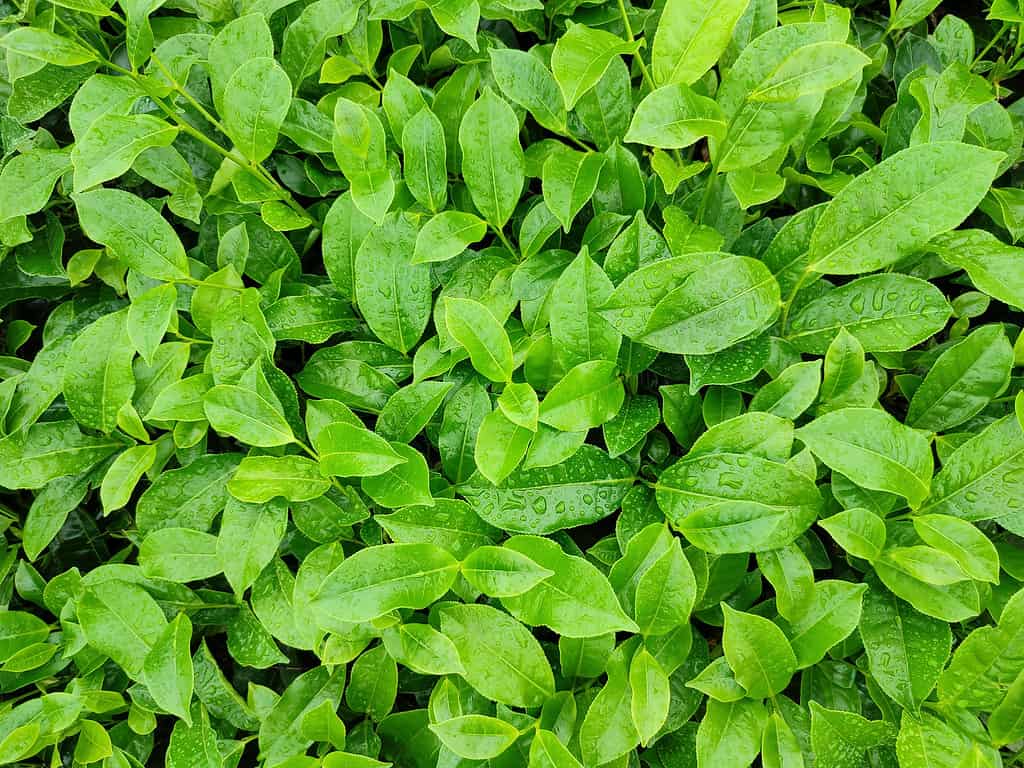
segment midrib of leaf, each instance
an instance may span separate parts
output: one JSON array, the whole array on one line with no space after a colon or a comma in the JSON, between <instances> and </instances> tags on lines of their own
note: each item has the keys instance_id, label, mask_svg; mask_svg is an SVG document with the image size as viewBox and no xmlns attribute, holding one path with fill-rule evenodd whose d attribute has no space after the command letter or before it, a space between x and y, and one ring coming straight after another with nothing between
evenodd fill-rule
<instances>
[{"instance_id":1,"label":"midrib of leaf","mask_svg":"<svg viewBox=\"0 0 1024 768\"><path fill-rule=\"evenodd\" d=\"M264 118L266 110L265 103L267 99L269 87L269 77L263 83L264 86L258 96L257 107L252 117L251 131L249 137L249 147L253 156L249 159L255 161L255 157L257 144L257 136L260 132L260 123ZM272 66L269 71L274 71Z\"/></svg>"},{"instance_id":2,"label":"midrib of leaf","mask_svg":"<svg viewBox=\"0 0 1024 768\"><path fill-rule=\"evenodd\" d=\"M906 632L898 598L892 600L895 611L896 636L898 640L899 657L902 662L902 671L906 676L906 680L909 689L908 692L912 702L915 696L909 655L906 640Z\"/></svg>"}]
</instances>

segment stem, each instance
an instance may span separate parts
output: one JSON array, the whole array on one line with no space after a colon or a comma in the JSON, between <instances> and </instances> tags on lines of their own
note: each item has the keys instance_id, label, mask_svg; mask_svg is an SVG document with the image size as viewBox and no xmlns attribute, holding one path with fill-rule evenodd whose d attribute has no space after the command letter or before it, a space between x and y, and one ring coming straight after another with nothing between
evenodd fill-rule
<instances>
[{"instance_id":1,"label":"stem","mask_svg":"<svg viewBox=\"0 0 1024 768\"><path fill-rule=\"evenodd\" d=\"M185 87L178 83L174 76L158 58L154 53L151 58L171 84L174 89L188 101L203 117L208 122L227 137L227 131L217 118L207 111L205 107L190 94Z\"/></svg>"},{"instance_id":2,"label":"stem","mask_svg":"<svg viewBox=\"0 0 1024 768\"><path fill-rule=\"evenodd\" d=\"M306 453L315 461L319 461L319 455L308 445L304 442L295 437L295 443Z\"/></svg>"},{"instance_id":3,"label":"stem","mask_svg":"<svg viewBox=\"0 0 1024 768\"><path fill-rule=\"evenodd\" d=\"M648 86L651 91L655 90L655 84L647 68L642 56L638 52L633 56L633 60L636 61L639 67L644 81ZM634 35L625 5L624 0L618 0L618 5L628 39L630 43L635 42Z\"/></svg>"},{"instance_id":4,"label":"stem","mask_svg":"<svg viewBox=\"0 0 1024 768\"><path fill-rule=\"evenodd\" d=\"M597 152L596 148L592 147L574 136L567 132L564 137L585 152Z\"/></svg>"},{"instance_id":5,"label":"stem","mask_svg":"<svg viewBox=\"0 0 1024 768\"><path fill-rule=\"evenodd\" d=\"M1003 24L998 32L989 42L975 58L972 62L971 66L972 70L992 48L1009 28L1009 24Z\"/></svg>"},{"instance_id":6,"label":"stem","mask_svg":"<svg viewBox=\"0 0 1024 768\"><path fill-rule=\"evenodd\" d=\"M713 185L716 181L718 175L713 167L711 173L706 184L704 193L697 213L696 222L703 225L704 216L713 190Z\"/></svg>"},{"instance_id":7,"label":"stem","mask_svg":"<svg viewBox=\"0 0 1024 768\"><path fill-rule=\"evenodd\" d=\"M787 329L788 318L792 303L796 296L807 280L814 272L810 268L806 268L799 278L797 282L783 306L780 321L780 332L784 336Z\"/></svg>"},{"instance_id":8,"label":"stem","mask_svg":"<svg viewBox=\"0 0 1024 768\"><path fill-rule=\"evenodd\" d=\"M250 173L276 190L284 202L301 216L312 221L312 217L272 175L259 163L249 161L226 149L197 129L180 115L149 87L148 82L136 72L125 68L104 57L99 57L100 62L111 69L135 80L151 99L181 130L223 157L232 161L241 169ZM153 60L169 80L173 89L187 100L213 126L226 135L223 125L182 86L154 55Z\"/></svg>"},{"instance_id":9,"label":"stem","mask_svg":"<svg viewBox=\"0 0 1024 768\"><path fill-rule=\"evenodd\" d=\"M520 259L520 255L503 233L501 229L492 225L491 228L502 243L516 259L517 261Z\"/></svg>"}]
</instances>

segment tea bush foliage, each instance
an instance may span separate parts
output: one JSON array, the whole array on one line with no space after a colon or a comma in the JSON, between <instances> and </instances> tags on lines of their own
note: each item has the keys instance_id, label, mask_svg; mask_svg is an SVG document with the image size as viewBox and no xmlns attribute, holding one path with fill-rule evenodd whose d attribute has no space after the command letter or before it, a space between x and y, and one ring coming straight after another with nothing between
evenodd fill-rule
<instances>
[{"instance_id":1,"label":"tea bush foliage","mask_svg":"<svg viewBox=\"0 0 1024 768\"><path fill-rule=\"evenodd\" d=\"M3 0L0 124L0 765L114 768L641 768L1010 768L1024 755L1024 318L1024 194L1020 169L1024 104L1015 94L1024 53L1024 6L1018 2L756 0Z\"/></svg>"}]
</instances>

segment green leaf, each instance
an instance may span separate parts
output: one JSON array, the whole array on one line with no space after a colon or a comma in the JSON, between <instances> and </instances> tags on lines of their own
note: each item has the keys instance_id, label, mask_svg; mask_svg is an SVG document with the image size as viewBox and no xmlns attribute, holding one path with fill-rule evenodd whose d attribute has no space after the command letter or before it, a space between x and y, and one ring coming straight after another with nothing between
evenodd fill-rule
<instances>
[{"instance_id":1,"label":"green leaf","mask_svg":"<svg viewBox=\"0 0 1024 768\"><path fill-rule=\"evenodd\" d=\"M326 701L336 710L340 703L345 682L345 676L342 670L329 671L325 666L318 666L307 671L295 678L288 686L265 715L259 729L259 741L260 753L269 764L281 764L288 758L305 751L313 741L302 733L305 714L315 709Z\"/></svg>"},{"instance_id":2,"label":"green leaf","mask_svg":"<svg viewBox=\"0 0 1024 768\"><path fill-rule=\"evenodd\" d=\"M488 223L499 229L508 221L519 199L525 179L525 161L518 137L518 122L513 111L504 100L486 87L481 97L468 108L462 118L459 129L459 145L462 151L464 178L474 203Z\"/></svg>"},{"instance_id":3,"label":"green leaf","mask_svg":"<svg viewBox=\"0 0 1024 768\"><path fill-rule=\"evenodd\" d=\"M751 698L765 698L781 692L788 684L797 667L797 660L793 649L783 633L775 624L759 616L734 610L727 604L722 604L725 621L722 644L725 656L737 680Z\"/></svg>"},{"instance_id":4,"label":"green leaf","mask_svg":"<svg viewBox=\"0 0 1024 768\"><path fill-rule=\"evenodd\" d=\"M73 343L65 365L64 382L64 395L71 413L81 425L109 434L117 425L118 412L130 401L135 389L132 361L135 353L129 338L126 312L119 312L99 318L82 332Z\"/></svg>"},{"instance_id":5,"label":"green leaf","mask_svg":"<svg viewBox=\"0 0 1024 768\"><path fill-rule=\"evenodd\" d=\"M386 139L383 126L376 114L362 105L342 97L337 100L334 110L334 131L332 141L333 155L339 167L351 185L351 200L357 209L378 225L382 223L395 196L395 185L387 164Z\"/></svg>"},{"instance_id":6,"label":"green leaf","mask_svg":"<svg viewBox=\"0 0 1024 768\"><path fill-rule=\"evenodd\" d=\"M546 625L564 637L592 637L620 630L635 631L636 626L624 613L607 578L593 565L581 558L568 555L555 543L537 536L515 536L505 542L504 546L529 558L542 568L553 573L520 595L503 597L502 603L511 614L521 621L532 626Z\"/></svg>"},{"instance_id":7,"label":"green leaf","mask_svg":"<svg viewBox=\"0 0 1024 768\"><path fill-rule=\"evenodd\" d=\"M113 189L99 189L78 194L74 198L83 231L92 239L110 248L123 263L137 272L153 279L172 281L189 277L188 264L184 249L178 236L167 221L142 199L130 193Z\"/></svg>"},{"instance_id":8,"label":"green leaf","mask_svg":"<svg viewBox=\"0 0 1024 768\"><path fill-rule=\"evenodd\" d=\"M401 137L404 161L405 180L415 198L433 212L439 212L443 208L447 195L446 142L443 124L429 108L423 108L407 121Z\"/></svg>"},{"instance_id":9,"label":"green leaf","mask_svg":"<svg viewBox=\"0 0 1024 768\"><path fill-rule=\"evenodd\" d=\"M285 70L272 58L258 56L249 59L235 70L225 86L221 109L225 130L239 151L251 162L260 163L269 156L277 143L278 133L290 108L291 83Z\"/></svg>"},{"instance_id":10,"label":"green leaf","mask_svg":"<svg viewBox=\"0 0 1024 768\"><path fill-rule=\"evenodd\" d=\"M700 765L740 765L752 763L761 749L761 737L768 719L768 714L762 702L746 699L725 703L710 699L707 703L706 713L697 730L696 749Z\"/></svg>"},{"instance_id":11,"label":"green leaf","mask_svg":"<svg viewBox=\"0 0 1024 768\"><path fill-rule=\"evenodd\" d=\"M71 167L69 153L65 150L40 149L26 151L11 158L0 173L0 221L8 221L16 217L38 212L42 209L50 198L56 183Z\"/></svg>"},{"instance_id":12,"label":"green leaf","mask_svg":"<svg viewBox=\"0 0 1024 768\"><path fill-rule=\"evenodd\" d=\"M633 475L626 464L591 446L583 446L566 460L549 467L516 470L496 488L491 483L462 485L463 493L473 508L484 521L512 532L544 534L597 521L613 513L633 481Z\"/></svg>"},{"instance_id":13,"label":"green leaf","mask_svg":"<svg viewBox=\"0 0 1024 768\"><path fill-rule=\"evenodd\" d=\"M1024 477L1019 470L1024 464L1024 431L1016 418L1011 415L998 420L964 443L948 457L941 470L935 477L930 496L919 512L934 514L945 514L971 521L983 520L1015 512L1019 505L1018 496Z\"/></svg>"},{"instance_id":14,"label":"green leaf","mask_svg":"<svg viewBox=\"0 0 1024 768\"><path fill-rule=\"evenodd\" d=\"M358 477L382 474L393 467L405 463L406 459L395 450L386 440L362 426L358 426L345 422L334 422L326 426L315 435L314 444L319 456L320 466L324 475L333 475L346 477Z\"/></svg>"},{"instance_id":15,"label":"green leaf","mask_svg":"<svg viewBox=\"0 0 1024 768\"><path fill-rule=\"evenodd\" d=\"M949 628L944 622L922 614L878 585L872 583L865 595L859 629L867 656L872 677L882 690L901 706L915 712L932 691L949 656L952 640Z\"/></svg>"},{"instance_id":16,"label":"green leaf","mask_svg":"<svg viewBox=\"0 0 1024 768\"><path fill-rule=\"evenodd\" d=\"M778 282L763 264L747 257L732 256L696 270L677 288L658 301L645 327L636 340L660 350L677 354L710 354L725 349L766 326L778 311L780 298Z\"/></svg>"},{"instance_id":17,"label":"green leaf","mask_svg":"<svg viewBox=\"0 0 1024 768\"><path fill-rule=\"evenodd\" d=\"M652 51L652 66L655 82L661 86L677 83L693 84L717 62L729 43L734 28L748 4L748 0L705 0L695 3L684 0L669 0L665 6L653 40Z\"/></svg>"},{"instance_id":18,"label":"green leaf","mask_svg":"<svg viewBox=\"0 0 1024 768\"><path fill-rule=\"evenodd\" d=\"M295 439L279 404L261 396L258 392L236 385L220 384L207 391L202 398L205 416L214 430L234 437L247 444L260 447L270 447L288 444Z\"/></svg>"},{"instance_id":19,"label":"green leaf","mask_svg":"<svg viewBox=\"0 0 1024 768\"><path fill-rule=\"evenodd\" d=\"M782 768L797 767L804 764L804 756L802 752L800 742L783 715L778 712L774 712L769 716L762 735L762 762L765 768Z\"/></svg>"},{"instance_id":20,"label":"green leaf","mask_svg":"<svg viewBox=\"0 0 1024 768\"><path fill-rule=\"evenodd\" d=\"M641 745L646 746L656 735L668 716L670 705L670 681L658 662L646 649L641 649L634 656L630 664L629 677L631 696L630 706L633 722L640 735Z\"/></svg>"},{"instance_id":21,"label":"green leaf","mask_svg":"<svg viewBox=\"0 0 1024 768\"><path fill-rule=\"evenodd\" d=\"M487 760L497 757L516 741L519 735L518 729L502 720L490 716L470 714L450 719L430 726L431 730L448 749L463 758L475 760Z\"/></svg>"},{"instance_id":22,"label":"green leaf","mask_svg":"<svg viewBox=\"0 0 1024 768\"><path fill-rule=\"evenodd\" d=\"M596 311L609 300L614 286L602 269L584 248L562 272L551 291L550 317L551 337L557 357L565 368L594 360L617 360L621 337L616 328Z\"/></svg>"},{"instance_id":23,"label":"green leaf","mask_svg":"<svg viewBox=\"0 0 1024 768\"><path fill-rule=\"evenodd\" d=\"M724 703L734 702L744 699L747 693L737 681L724 655L710 662L695 678L687 682L687 686L707 694L711 700Z\"/></svg>"},{"instance_id":24,"label":"green leaf","mask_svg":"<svg viewBox=\"0 0 1024 768\"><path fill-rule=\"evenodd\" d=\"M29 613L20 611L8 610L0 614L0 660L5 662L20 651L36 643L46 640L50 630L44 621Z\"/></svg>"},{"instance_id":25,"label":"green leaf","mask_svg":"<svg viewBox=\"0 0 1024 768\"><path fill-rule=\"evenodd\" d=\"M552 732L545 730L538 730L531 744L529 756L529 768L582 768L582 765Z\"/></svg>"},{"instance_id":26,"label":"green leaf","mask_svg":"<svg viewBox=\"0 0 1024 768\"><path fill-rule=\"evenodd\" d=\"M928 496L933 467L933 459L928 441L919 433L901 423L884 411L872 408L845 408L819 417L806 426L797 430L797 437L825 464L864 488L895 493L905 497L912 507L918 507Z\"/></svg>"},{"instance_id":27,"label":"green leaf","mask_svg":"<svg viewBox=\"0 0 1024 768\"><path fill-rule=\"evenodd\" d=\"M296 296L281 298L266 308L266 321L276 340L298 340L314 343L323 343L337 333L354 329L356 324L347 303L334 299L310 296Z\"/></svg>"},{"instance_id":28,"label":"green leaf","mask_svg":"<svg viewBox=\"0 0 1024 768\"><path fill-rule=\"evenodd\" d=\"M884 546L886 537L885 522L877 515L868 509L859 507L843 511L818 522L841 547L852 555L872 561L878 558Z\"/></svg>"},{"instance_id":29,"label":"green leaf","mask_svg":"<svg viewBox=\"0 0 1024 768\"><path fill-rule=\"evenodd\" d=\"M528 111L540 125L556 133L566 133L567 119L565 103L557 82L551 72L538 57L527 52L508 48L491 48L489 52L492 73L499 88L509 100Z\"/></svg>"},{"instance_id":30,"label":"green leaf","mask_svg":"<svg viewBox=\"0 0 1024 768\"><path fill-rule=\"evenodd\" d=\"M166 758L167 768L184 768L189 765L198 768L215 768L223 763L218 747L217 735L211 726L206 709L200 705L195 705L192 712L192 726L182 720L177 721L170 735Z\"/></svg>"},{"instance_id":31,"label":"green leaf","mask_svg":"<svg viewBox=\"0 0 1024 768\"><path fill-rule=\"evenodd\" d=\"M451 640L427 624L404 624L395 629L386 631L383 638L389 654L400 663L421 674L434 675L462 673L463 669L457 650Z\"/></svg>"},{"instance_id":32,"label":"green leaf","mask_svg":"<svg viewBox=\"0 0 1024 768\"><path fill-rule=\"evenodd\" d=\"M640 743L640 734L633 722L632 711L632 692L629 676L629 660L630 646L636 647L634 643L622 645L612 653L607 665L608 679L595 698L587 711L579 732L579 745L584 764L596 765L607 763L626 755Z\"/></svg>"},{"instance_id":33,"label":"green leaf","mask_svg":"<svg viewBox=\"0 0 1024 768\"><path fill-rule=\"evenodd\" d=\"M969 229L949 233L935 237L928 247L934 251L947 263L965 270L973 283L979 290L1005 303L1017 308L1024 307L1024 283L1018 279L1017 263L1024 254L1024 249L1007 245L990 233L981 230Z\"/></svg>"},{"instance_id":34,"label":"green leaf","mask_svg":"<svg viewBox=\"0 0 1024 768\"><path fill-rule=\"evenodd\" d=\"M490 596L503 598L521 595L554 574L555 572L541 567L526 555L512 549L490 546L485 546L476 550L461 562L460 571L469 583L481 592Z\"/></svg>"},{"instance_id":35,"label":"green leaf","mask_svg":"<svg viewBox=\"0 0 1024 768\"><path fill-rule=\"evenodd\" d=\"M920 279L900 274L878 274L855 280L829 292L803 306L791 319L787 338L802 351L822 355L843 327L855 337L866 352L902 351L910 348L942 330L951 314L951 307L940 291L932 285Z\"/></svg>"},{"instance_id":36,"label":"green leaf","mask_svg":"<svg viewBox=\"0 0 1024 768\"><path fill-rule=\"evenodd\" d=\"M217 556L217 538L211 534L185 528L164 527L147 535L139 549L139 561L143 574L151 578L164 579L183 583L208 578L221 572L221 565Z\"/></svg>"},{"instance_id":37,"label":"green leaf","mask_svg":"<svg viewBox=\"0 0 1024 768\"><path fill-rule=\"evenodd\" d=\"M818 759L828 761L837 766L854 766L863 764L867 759L867 751L875 747L890 744L894 741L895 729L891 724L884 721L870 721L855 713L828 709L810 701L811 722L810 734L812 747Z\"/></svg>"},{"instance_id":38,"label":"green leaf","mask_svg":"<svg viewBox=\"0 0 1024 768\"><path fill-rule=\"evenodd\" d=\"M361 490L380 506L391 508L396 508L411 505L433 505L433 499L430 489L429 469L425 459L416 449L406 445L395 443L390 446L403 461L377 475L363 477L361 481Z\"/></svg>"},{"instance_id":39,"label":"green leaf","mask_svg":"<svg viewBox=\"0 0 1024 768\"><path fill-rule=\"evenodd\" d=\"M509 381L514 366L512 348L507 334L498 320L486 306L471 299L448 297L445 301L445 323L453 338L467 350L474 368L493 382Z\"/></svg>"},{"instance_id":40,"label":"green leaf","mask_svg":"<svg viewBox=\"0 0 1024 768\"><path fill-rule=\"evenodd\" d=\"M763 386L751 400L749 405L750 411L766 411L782 418L796 419L808 409L818 397L821 380L822 361L814 361L803 363L795 363L787 368L776 378Z\"/></svg>"},{"instance_id":41,"label":"green leaf","mask_svg":"<svg viewBox=\"0 0 1024 768\"><path fill-rule=\"evenodd\" d=\"M91 124L88 131L76 142L71 154L71 160L75 169L74 180L74 192L81 192L109 180L117 178L129 170L139 155L152 147L167 147L175 140L179 129L163 120L147 115L133 115L125 116L110 114L101 117Z\"/></svg>"},{"instance_id":42,"label":"green leaf","mask_svg":"<svg viewBox=\"0 0 1024 768\"><path fill-rule=\"evenodd\" d=\"M871 63L871 58L852 46L841 42L825 41L804 46L789 54L759 86L746 97L751 101L774 102L789 102L808 94L823 92L836 87L856 76L866 66Z\"/></svg>"},{"instance_id":43,"label":"green leaf","mask_svg":"<svg viewBox=\"0 0 1024 768\"><path fill-rule=\"evenodd\" d=\"M753 454L713 453L685 458L662 473L657 486L658 504L674 526L696 545L709 552L722 553L768 550L787 545L814 522L822 505L821 497L812 479L789 467Z\"/></svg>"},{"instance_id":44,"label":"green leaf","mask_svg":"<svg viewBox=\"0 0 1024 768\"><path fill-rule=\"evenodd\" d=\"M847 638L857 627L861 617L862 599L867 588L865 585L830 579L816 582L814 586L813 597L800 615L787 622L786 633L797 659L798 668L807 668L821 661L829 650Z\"/></svg>"},{"instance_id":45,"label":"green leaf","mask_svg":"<svg viewBox=\"0 0 1024 768\"><path fill-rule=\"evenodd\" d=\"M555 692L553 675L540 645L528 630L508 615L490 606L449 604L441 610L441 630L455 644L465 671L462 676L477 691L488 698L512 706L537 707Z\"/></svg>"},{"instance_id":46,"label":"green leaf","mask_svg":"<svg viewBox=\"0 0 1024 768\"><path fill-rule=\"evenodd\" d=\"M152 467L157 458L157 446L152 445L134 445L118 457L103 476L103 480L99 488L99 495L103 508L103 514L108 514L125 506L131 498L132 493L144 473Z\"/></svg>"},{"instance_id":47,"label":"green leaf","mask_svg":"<svg viewBox=\"0 0 1024 768\"><path fill-rule=\"evenodd\" d=\"M478 547L491 544L498 539L498 530L481 520L465 501L437 498L433 507L417 506L407 507L387 515L379 515L375 518L393 540L399 543L411 543L426 542L436 544L461 559Z\"/></svg>"},{"instance_id":48,"label":"green leaf","mask_svg":"<svg viewBox=\"0 0 1024 768\"><path fill-rule=\"evenodd\" d=\"M193 691L193 665L190 645L192 634L192 625L185 613L179 613L164 629L145 658L143 666L145 684L150 694L160 707L183 720L191 727L192 721L189 710Z\"/></svg>"},{"instance_id":49,"label":"green leaf","mask_svg":"<svg viewBox=\"0 0 1024 768\"><path fill-rule=\"evenodd\" d=\"M85 589L78 603L78 618L88 643L99 652L108 656L133 679L141 681L146 657L162 636L167 623L163 613L154 599L140 586L120 580L110 580L91 585Z\"/></svg>"},{"instance_id":50,"label":"green leaf","mask_svg":"<svg viewBox=\"0 0 1024 768\"><path fill-rule=\"evenodd\" d=\"M72 40L44 29L29 27L18 27L0 39L0 46L15 54L63 67L72 67L97 60L93 52Z\"/></svg>"},{"instance_id":51,"label":"green leaf","mask_svg":"<svg viewBox=\"0 0 1024 768\"><path fill-rule=\"evenodd\" d=\"M83 434L72 419L35 424L23 431L12 434L0 441L0 484L10 489L27 488L41 488L55 478L84 472L124 447L124 443L114 437L95 437Z\"/></svg>"},{"instance_id":52,"label":"green leaf","mask_svg":"<svg viewBox=\"0 0 1024 768\"><path fill-rule=\"evenodd\" d=\"M502 413L512 422L533 432L537 431L539 412L539 405L537 394L529 384L525 383L510 382L504 388L498 399L498 405Z\"/></svg>"},{"instance_id":53,"label":"green leaf","mask_svg":"<svg viewBox=\"0 0 1024 768\"><path fill-rule=\"evenodd\" d=\"M624 140L628 142L666 149L685 148L708 136L721 140L724 136L726 125L725 116L716 102L695 92L681 81L656 89L646 96L637 107Z\"/></svg>"},{"instance_id":54,"label":"green leaf","mask_svg":"<svg viewBox=\"0 0 1024 768\"><path fill-rule=\"evenodd\" d=\"M542 170L542 188L544 201L548 209L562 225L564 231L568 233L576 216L592 197L598 185L600 172L604 166L606 158L600 154L587 152L585 153L568 150L559 150L551 153L545 161Z\"/></svg>"},{"instance_id":55,"label":"green leaf","mask_svg":"<svg viewBox=\"0 0 1024 768\"><path fill-rule=\"evenodd\" d=\"M140 498L136 507L136 524L140 532L146 533L155 529L176 527L189 528L200 531L208 530L217 514L221 511L228 497L228 490L225 486L243 459L239 454L209 454L199 457L186 466L179 469L163 472Z\"/></svg>"},{"instance_id":56,"label":"green leaf","mask_svg":"<svg viewBox=\"0 0 1024 768\"><path fill-rule=\"evenodd\" d=\"M862 376L864 369L864 350L857 338L843 326L826 349L823 366L823 380L819 395L821 402L828 402L838 397L851 388Z\"/></svg>"},{"instance_id":57,"label":"green leaf","mask_svg":"<svg viewBox=\"0 0 1024 768\"><path fill-rule=\"evenodd\" d=\"M83 764L94 763L109 757L112 753L112 743L109 735L102 725L92 720L83 720L74 752L74 760Z\"/></svg>"},{"instance_id":58,"label":"green leaf","mask_svg":"<svg viewBox=\"0 0 1024 768\"><path fill-rule=\"evenodd\" d=\"M447 261L456 257L465 251L468 246L483 239L487 231L485 222L475 215L458 211L444 211L432 217L418 233L412 263L415 264Z\"/></svg>"},{"instance_id":59,"label":"green leaf","mask_svg":"<svg viewBox=\"0 0 1024 768\"><path fill-rule=\"evenodd\" d=\"M888 266L920 248L932 238L957 227L981 201L995 177L1002 158L998 152L954 142L937 142L909 148L895 154L851 182L836 196L819 219L810 243L810 265L813 270L827 274L860 274Z\"/></svg>"},{"instance_id":60,"label":"green leaf","mask_svg":"<svg viewBox=\"0 0 1024 768\"><path fill-rule=\"evenodd\" d=\"M927 17L938 5L937 0L902 0L896 8L889 21L889 29L896 30L910 27Z\"/></svg>"},{"instance_id":61,"label":"green leaf","mask_svg":"<svg viewBox=\"0 0 1024 768\"><path fill-rule=\"evenodd\" d=\"M390 544L364 549L347 559L331 572L316 592L312 607L319 621L326 626L342 622L354 623L371 620L397 608L420 608L428 606L447 592L458 573L458 562L447 552L432 544L419 543L415 544Z\"/></svg>"},{"instance_id":62,"label":"green leaf","mask_svg":"<svg viewBox=\"0 0 1024 768\"><path fill-rule=\"evenodd\" d=\"M639 43L626 41L608 32L578 24L569 24L566 32L557 41L551 55L551 69L561 91L567 109L572 110L586 93L596 86L614 59L621 54L635 54L639 48Z\"/></svg>"},{"instance_id":63,"label":"green leaf","mask_svg":"<svg viewBox=\"0 0 1024 768\"><path fill-rule=\"evenodd\" d=\"M994 583L998 583L999 561L998 553L992 541L974 526L967 522L948 515L920 515L913 519L914 528L925 542L952 557L960 569L973 579Z\"/></svg>"},{"instance_id":64,"label":"green leaf","mask_svg":"<svg viewBox=\"0 0 1024 768\"><path fill-rule=\"evenodd\" d=\"M285 534L288 520L287 508L284 503L272 500L263 504L251 504L229 499L224 510L216 545L216 550L220 566L236 594L240 595L255 582L261 571L272 561Z\"/></svg>"},{"instance_id":65,"label":"green leaf","mask_svg":"<svg viewBox=\"0 0 1024 768\"><path fill-rule=\"evenodd\" d=\"M350 709L368 715L376 720L382 719L394 706L397 689L397 667L395 662L388 654L384 646L377 646L362 653L352 666L351 674L346 693L346 703Z\"/></svg>"},{"instance_id":66,"label":"green leaf","mask_svg":"<svg viewBox=\"0 0 1024 768\"><path fill-rule=\"evenodd\" d=\"M429 277L430 271L426 265L411 263L417 235L412 223L399 213L387 216L382 224L370 232L357 252L354 269L354 286L359 309L373 332L380 340L402 353L409 351L420 338L430 317L431 301Z\"/></svg>"},{"instance_id":67,"label":"green leaf","mask_svg":"<svg viewBox=\"0 0 1024 768\"><path fill-rule=\"evenodd\" d=\"M234 498L247 503L264 503L278 496L294 502L308 501L322 496L331 487L331 482L321 474L319 465L315 462L300 456L273 457L269 456L248 456L243 459L227 484L227 489Z\"/></svg>"},{"instance_id":68,"label":"green leaf","mask_svg":"<svg viewBox=\"0 0 1024 768\"><path fill-rule=\"evenodd\" d=\"M562 431L579 431L598 426L608 421L619 412L625 397L624 389L621 380L615 376L616 365L610 361L597 360L576 365L555 385L540 404L539 413L540 421Z\"/></svg>"},{"instance_id":69,"label":"green leaf","mask_svg":"<svg viewBox=\"0 0 1024 768\"><path fill-rule=\"evenodd\" d=\"M153 364L153 358L169 327L176 317L177 290L174 284L168 283L153 287L134 300L128 308L126 330L132 345L147 364Z\"/></svg>"},{"instance_id":70,"label":"green leaf","mask_svg":"<svg viewBox=\"0 0 1024 768\"><path fill-rule=\"evenodd\" d=\"M912 397L907 415L907 425L936 432L946 431L968 420L984 408L990 400L1000 395L1008 385L1013 361L1013 351L1000 325L990 325L978 329L940 355Z\"/></svg>"},{"instance_id":71,"label":"green leaf","mask_svg":"<svg viewBox=\"0 0 1024 768\"><path fill-rule=\"evenodd\" d=\"M1001 746L1017 741L1024 732L1024 715L1022 715L1022 699L1024 699L1024 672L1021 672L1010 686L1003 701L993 710L987 724L994 743Z\"/></svg>"},{"instance_id":72,"label":"green leaf","mask_svg":"<svg viewBox=\"0 0 1024 768\"><path fill-rule=\"evenodd\" d=\"M780 616L785 620L802 623L802 618L815 602L817 597L812 566L797 542L785 547L758 553L757 562L764 576L771 584L775 592L776 606ZM799 652L799 648L794 647L795 651Z\"/></svg>"}]
</instances>

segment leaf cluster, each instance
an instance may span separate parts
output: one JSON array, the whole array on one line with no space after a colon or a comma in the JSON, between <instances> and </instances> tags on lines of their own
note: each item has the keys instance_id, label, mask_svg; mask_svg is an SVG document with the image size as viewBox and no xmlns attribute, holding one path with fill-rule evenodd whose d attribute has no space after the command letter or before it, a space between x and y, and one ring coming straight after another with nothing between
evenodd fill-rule
<instances>
[{"instance_id":1,"label":"leaf cluster","mask_svg":"<svg viewBox=\"0 0 1024 768\"><path fill-rule=\"evenodd\" d=\"M1001 768L1024 756L1024 249L1024 102L1013 93L1024 58L1024 6L1017 2L757 0L38 0L3 5L0 50L0 765L201 768L847 768Z\"/></svg>"}]
</instances>

